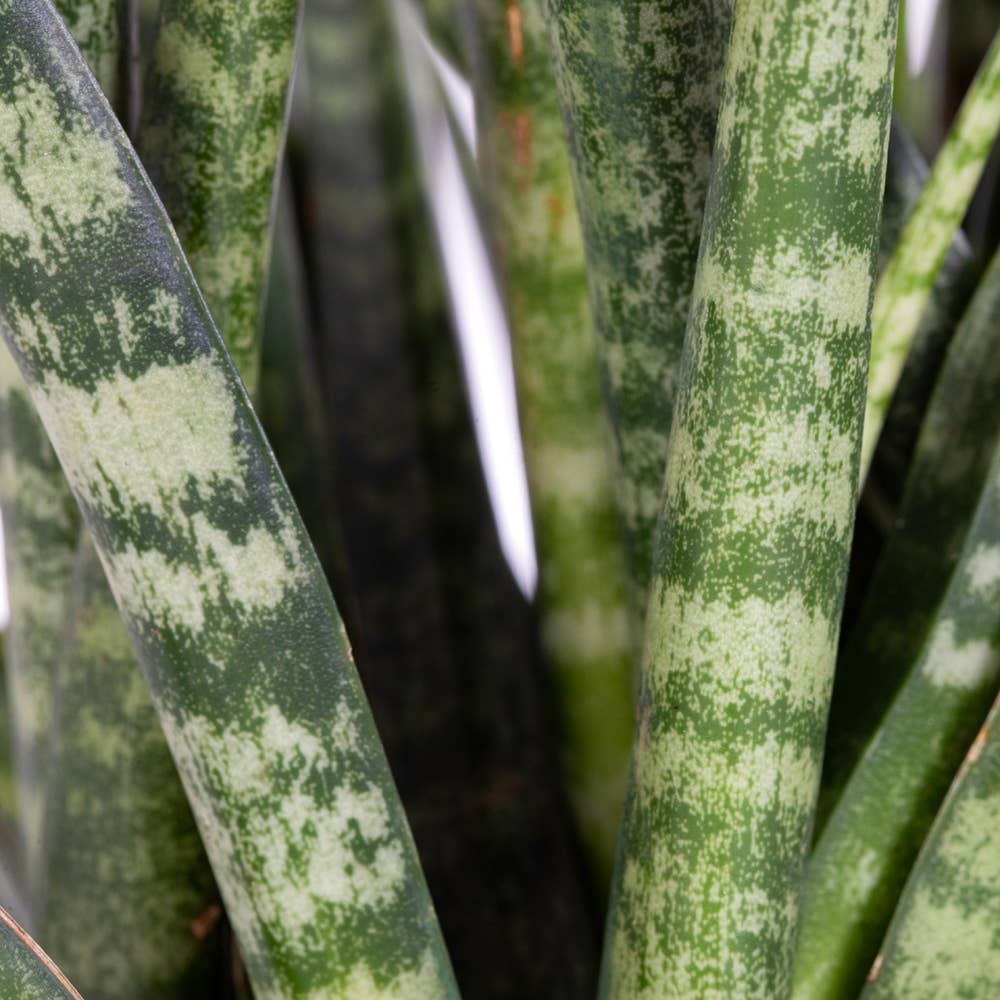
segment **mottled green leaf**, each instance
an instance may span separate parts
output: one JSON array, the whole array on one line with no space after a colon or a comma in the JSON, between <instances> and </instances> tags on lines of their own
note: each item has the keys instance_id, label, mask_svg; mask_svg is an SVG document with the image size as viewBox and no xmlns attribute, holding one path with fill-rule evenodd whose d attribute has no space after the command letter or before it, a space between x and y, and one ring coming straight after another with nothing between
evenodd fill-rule
<instances>
[{"instance_id":1,"label":"mottled green leaf","mask_svg":"<svg viewBox=\"0 0 1000 1000\"><path fill-rule=\"evenodd\" d=\"M0 0L0 129L19 139L4 145L0 173L0 304L5 332L91 531L142 664L259 998L350 996L434 998L456 993L416 856L322 571L161 207L122 132L46 0Z\"/></svg>"},{"instance_id":2,"label":"mottled green leaf","mask_svg":"<svg viewBox=\"0 0 1000 1000\"><path fill-rule=\"evenodd\" d=\"M996 704L972 746L915 864L880 953L869 975L862 1000L962 1000L1000 995L1000 847L997 843L1000 813L1000 704Z\"/></svg>"},{"instance_id":3,"label":"mottled green leaf","mask_svg":"<svg viewBox=\"0 0 1000 1000\"><path fill-rule=\"evenodd\" d=\"M821 826L922 647L963 548L987 474L1000 426L1000 355L997 332L1000 321L1000 259L994 258L953 338L926 415L896 524L877 566L859 619L840 651L832 701L819 821Z\"/></svg>"},{"instance_id":4,"label":"mottled green leaf","mask_svg":"<svg viewBox=\"0 0 1000 1000\"><path fill-rule=\"evenodd\" d=\"M202 0L163 0L143 101L143 112L137 149L167 209L216 324L251 395L257 392L262 300L277 168L285 132L286 110L299 8L298 0L248 0L239 4Z\"/></svg>"},{"instance_id":5,"label":"mottled green leaf","mask_svg":"<svg viewBox=\"0 0 1000 1000\"><path fill-rule=\"evenodd\" d=\"M975 258L965 232L959 228L954 234L936 277L887 412L866 488L874 488L893 511L898 509L924 416L951 338L981 276L981 265ZM888 262L901 236L907 217L914 207L927 180L929 167L909 136L895 120L891 133L880 245L880 267Z\"/></svg>"},{"instance_id":6,"label":"mottled green leaf","mask_svg":"<svg viewBox=\"0 0 1000 1000\"><path fill-rule=\"evenodd\" d=\"M1000 125L1000 41L998 37L968 91L947 139L934 164L930 177L910 215L897 246L878 284L872 323L872 352L862 457L862 480L867 472L887 410L942 261L972 197Z\"/></svg>"},{"instance_id":7,"label":"mottled green leaf","mask_svg":"<svg viewBox=\"0 0 1000 1000\"><path fill-rule=\"evenodd\" d=\"M796 934L800 881L815 800L854 513L871 305L888 133L896 4L837 0L762 0L736 3L707 208L670 448L662 523L648 621L635 746L602 977L604 998L780 997L788 990Z\"/></svg>"},{"instance_id":8,"label":"mottled green leaf","mask_svg":"<svg viewBox=\"0 0 1000 1000\"><path fill-rule=\"evenodd\" d=\"M794 995L802 1000L855 996L873 960L913 860L967 748L984 717L1000 681L1000 449L996 450L955 570L918 656L892 705L866 747L820 837L808 867Z\"/></svg>"},{"instance_id":9,"label":"mottled green leaf","mask_svg":"<svg viewBox=\"0 0 1000 1000\"><path fill-rule=\"evenodd\" d=\"M57 661L68 604L75 549L80 529L79 513L21 377L6 347L0 344L0 501L2 505L10 620L5 643L7 684L18 822L23 846L26 887L34 889L39 877L41 827L53 696L53 673Z\"/></svg>"},{"instance_id":10,"label":"mottled green leaf","mask_svg":"<svg viewBox=\"0 0 1000 1000\"><path fill-rule=\"evenodd\" d=\"M8 685L15 759L18 817L23 844L25 883L34 905L42 879L40 849L54 693L53 674L61 645L75 551L80 530L79 514L59 465L28 397L27 389L5 347L0 346L0 447L3 453L0 469L0 496L6 533L6 559L11 613ZM120 104L123 65L122 32L126 6L114 0L59 0L56 6L110 102Z\"/></svg>"},{"instance_id":11,"label":"mottled green leaf","mask_svg":"<svg viewBox=\"0 0 1000 1000\"><path fill-rule=\"evenodd\" d=\"M130 0L57 0L55 6L77 44L89 67L112 107L120 111L124 101L125 38L125 20Z\"/></svg>"},{"instance_id":12,"label":"mottled green leaf","mask_svg":"<svg viewBox=\"0 0 1000 1000\"><path fill-rule=\"evenodd\" d=\"M591 0L546 0L560 98L566 122L586 251L589 286L601 362L602 380L617 465L617 494L625 536L633 622L639 635L647 607L655 528L659 514L671 419L678 385L680 357L689 310L732 5L731 0L657 0L645 3L596 3Z\"/></svg>"},{"instance_id":13,"label":"mottled green leaf","mask_svg":"<svg viewBox=\"0 0 1000 1000\"><path fill-rule=\"evenodd\" d=\"M55 692L42 833L42 878L36 903L38 936L56 961L91 1000L196 1000L215 1000L225 968L222 951L222 911L201 842L129 638L87 532L80 539L60 659L53 679Z\"/></svg>"}]
</instances>

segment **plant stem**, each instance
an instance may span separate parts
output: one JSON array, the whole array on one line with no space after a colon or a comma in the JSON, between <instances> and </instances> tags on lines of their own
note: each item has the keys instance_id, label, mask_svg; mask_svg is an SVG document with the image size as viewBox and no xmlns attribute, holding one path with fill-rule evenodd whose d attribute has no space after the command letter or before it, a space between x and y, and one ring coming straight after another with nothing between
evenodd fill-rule
<instances>
[{"instance_id":1,"label":"plant stem","mask_svg":"<svg viewBox=\"0 0 1000 1000\"><path fill-rule=\"evenodd\" d=\"M800 883L815 799L853 521L871 305L888 134L896 2L859 6L849 0L738 0L735 8L707 209L670 448L662 523L647 630L639 719L602 976L603 998L778 997L789 988Z\"/></svg>"}]
</instances>

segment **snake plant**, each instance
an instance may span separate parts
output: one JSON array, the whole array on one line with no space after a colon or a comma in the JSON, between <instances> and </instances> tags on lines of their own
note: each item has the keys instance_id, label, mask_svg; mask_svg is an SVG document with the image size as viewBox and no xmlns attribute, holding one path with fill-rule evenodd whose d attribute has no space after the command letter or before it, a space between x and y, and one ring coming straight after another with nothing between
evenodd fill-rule
<instances>
[{"instance_id":1,"label":"snake plant","mask_svg":"<svg viewBox=\"0 0 1000 1000\"><path fill-rule=\"evenodd\" d=\"M989 997L997 991L996 708L1000 687L998 450L1000 213L991 202L1000 56L974 31L978 75L968 87L953 66L912 134L945 136L941 151L917 148L890 118L897 22L895 0L250 0L0 0L0 481L11 617L3 645L9 697L0 702L0 901L39 942L0 910L0 995L6 998L349 1000L488 1000ZM496 301L508 326L539 566L537 594L506 564L500 501L480 455L494 432L479 406L508 376L481 385L471 358L497 320L483 314ZM474 139L458 141L464 78L477 114Z\"/></svg>"}]
</instances>

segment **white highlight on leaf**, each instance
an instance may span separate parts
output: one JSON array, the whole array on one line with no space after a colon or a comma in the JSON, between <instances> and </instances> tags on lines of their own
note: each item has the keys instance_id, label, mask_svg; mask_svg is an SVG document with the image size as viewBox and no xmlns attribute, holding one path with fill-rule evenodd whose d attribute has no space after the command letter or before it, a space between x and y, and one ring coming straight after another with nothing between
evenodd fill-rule
<instances>
[{"instance_id":1,"label":"white highlight on leaf","mask_svg":"<svg viewBox=\"0 0 1000 1000\"><path fill-rule=\"evenodd\" d=\"M440 71L430 59L421 36L423 22L411 3L398 0L393 5L407 78L410 82L419 153L429 184L430 200L455 316L462 364L469 393L475 432L502 549L522 592L531 597L537 585L538 572L523 451L520 439L509 333L485 244L446 115L435 98L434 76Z\"/></svg>"}]
</instances>

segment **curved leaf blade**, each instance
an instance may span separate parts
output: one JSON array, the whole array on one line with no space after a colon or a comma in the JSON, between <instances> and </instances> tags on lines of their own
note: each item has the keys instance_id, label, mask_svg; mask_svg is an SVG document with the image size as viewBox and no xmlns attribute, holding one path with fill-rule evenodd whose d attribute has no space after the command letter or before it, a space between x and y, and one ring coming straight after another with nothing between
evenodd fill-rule
<instances>
[{"instance_id":1,"label":"curved leaf blade","mask_svg":"<svg viewBox=\"0 0 1000 1000\"><path fill-rule=\"evenodd\" d=\"M11 327L5 332L88 523L138 653L258 993L262 998L316 995L454 997L450 969L403 814L323 575L246 398L148 180L47 0L0 0L0 124L20 140L3 146L0 188L0 309Z\"/></svg>"},{"instance_id":2,"label":"curved leaf blade","mask_svg":"<svg viewBox=\"0 0 1000 1000\"><path fill-rule=\"evenodd\" d=\"M808 866L803 906L803 922L796 967L794 996L803 1000L833 1000L860 990L910 869L939 805L1000 683L1000 450L995 447L988 474L962 552L922 648L884 719L875 731L822 832Z\"/></svg>"},{"instance_id":3,"label":"curved leaf blade","mask_svg":"<svg viewBox=\"0 0 1000 1000\"><path fill-rule=\"evenodd\" d=\"M895 528L882 553L857 623L841 647L834 687L824 763L824 793L819 824L823 824L920 651L961 556L987 477L1000 426L1000 352L997 348L1000 319L1000 257L995 255L954 335L927 410Z\"/></svg>"}]
</instances>

